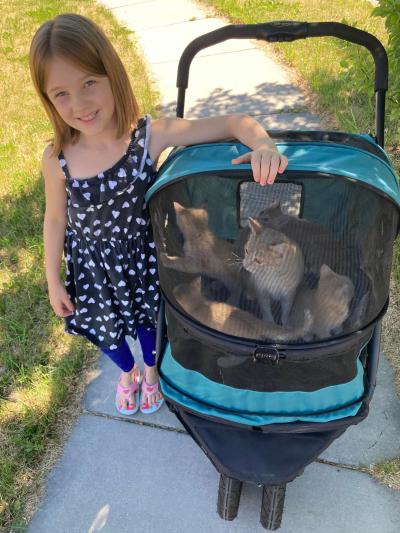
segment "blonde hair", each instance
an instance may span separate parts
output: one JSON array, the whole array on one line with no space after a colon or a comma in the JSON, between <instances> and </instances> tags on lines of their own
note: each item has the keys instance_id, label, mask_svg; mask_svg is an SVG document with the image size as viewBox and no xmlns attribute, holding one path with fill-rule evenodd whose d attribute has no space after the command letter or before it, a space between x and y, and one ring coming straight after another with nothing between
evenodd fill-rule
<instances>
[{"instance_id":1,"label":"blonde hair","mask_svg":"<svg viewBox=\"0 0 400 533\"><path fill-rule=\"evenodd\" d=\"M100 28L92 21L78 14L62 14L44 23L37 31L32 40L30 51L30 70L33 83L54 129L53 153L58 154L64 145L71 143L76 143L79 137L79 131L66 124L56 110L45 91L48 62L53 58L58 57L71 62L79 68L93 75L108 76L114 100L118 139L128 132L137 122L139 115L139 109L126 71L118 55L109 40Z\"/></svg>"}]
</instances>

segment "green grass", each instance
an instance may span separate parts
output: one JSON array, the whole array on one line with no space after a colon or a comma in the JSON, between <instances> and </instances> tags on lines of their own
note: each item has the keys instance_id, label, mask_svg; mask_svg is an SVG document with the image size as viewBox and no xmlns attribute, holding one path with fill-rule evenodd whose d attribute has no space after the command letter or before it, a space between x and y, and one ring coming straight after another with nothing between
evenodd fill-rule
<instances>
[{"instance_id":1,"label":"green grass","mask_svg":"<svg viewBox=\"0 0 400 533\"><path fill-rule=\"evenodd\" d=\"M125 62L141 109L154 114L157 99L138 54L131 33L118 25L111 15L92 0L66 0L60 1L16 0L10 4L0 0L1 19L0 24L0 104L2 111L0 126L0 418L0 531L19 531L23 528L35 503L32 495L37 495L52 452L63 442L64 426L68 427L78 407L76 400L77 391L83 389L82 381L87 370L92 367L97 358L97 350L83 340L64 334L62 321L53 314L48 302L43 265L42 223L44 208L43 182L40 172L40 161L43 150L52 133L47 119L31 84L28 65L28 54L31 37L42 22L62 12L77 12L96 20L104 29Z\"/></svg>"},{"instance_id":2,"label":"green grass","mask_svg":"<svg viewBox=\"0 0 400 533\"><path fill-rule=\"evenodd\" d=\"M395 489L400 490L400 459L398 458L396 459L392 459L373 466L371 469L371 473L379 480L390 486L390 487Z\"/></svg>"}]
</instances>

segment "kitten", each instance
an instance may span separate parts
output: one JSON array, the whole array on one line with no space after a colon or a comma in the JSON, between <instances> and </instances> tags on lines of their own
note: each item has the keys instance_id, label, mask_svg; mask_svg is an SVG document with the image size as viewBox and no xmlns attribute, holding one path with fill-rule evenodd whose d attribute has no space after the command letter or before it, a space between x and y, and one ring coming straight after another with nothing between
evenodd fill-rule
<instances>
[{"instance_id":1,"label":"kitten","mask_svg":"<svg viewBox=\"0 0 400 533\"><path fill-rule=\"evenodd\" d=\"M271 299L279 300L281 305L281 321L283 325L287 325L294 298L298 287L303 278L304 270L304 258L299 246L280 231L269 228L265 228L255 219L249 217L250 234L244 248L243 267L251 273L251 279L256 291L264 320L274 322L271 306Z\"/></svg>"},{"instance_id":2,"label":"kitten","mask_svg":"<svg viewBox=\"0 0 400 533\"><path fill-rule=\"evenodd\" d=\"M332 333L337 334L341 332L343 324L349 315L351 301L354 295L354 286L349 277L340 275L335 272L327 265L323 264L320 269L320 278L316 289L301 289L296 297L290 319L291 323L296 323L300 319L304 308L310 309L313 317L313 323L305 340L311 340L314 335L318 339L322 339L330 337Z\"/></svg>"},{"instance_id":3,"label":"kitten","mask_svg":"<svg viewBox=\"0 0 400 533\"><path fill-rule=\"evenodd\" d=\"M330 337L332 331L336 334L340 333L344 321L348 318L350 306L354 293L354 286L348 277L339 275L332 271L325 263L320 269L320 277L317 289L301 289L297 295L290 314L289 323L293 325L306 318L303 334L298 336L305 342L322 339ZM247 361L247 357L227 354L218 358L218 366L223 369L233 368ZM312 320L308 326L309 316Z\"/></svg>"},{"instance_id":4,"label":"kitten","mask_svg":"<svg viewBox=\"0 0 400 533\"><path fill-rule=\"evenodd\" d=\"M160 254L160 260L164 266L170 268L188 273L201 273L206 274L212 277L222 278L227 277L228 281L232 278L236 279L234 275L232 264L233 254L233 245L226 241L218 238L209 230L208 223L208 212L203 208L186 208L177 202L173 202L178 226L184 238L183 251L184 256L169 256L165 252Z\"/></svg>"},{"instance_id":5,"label":"kitten","mask_svg":"<svg viewBox=\"0 0 400 533\"><path fill-rule=\"evenodd\" d=\"M329 264L334 271L343 274L350 272L350 261L349 254L345 246L336 237L334 233L321 225L308 220L282 213L279 202L272 206L261 211L255 218L263 227L268 227L282 232L290 239L296 242L302 250L305 264L305 272L310 272L318 275L322 264ZM246 237L242 235L241 241Z\"/></svg>"},{"instance_id":6,"label":"kitten","mask_svg":"<svg viewBox=\"0 0 400 533\"><path fill-rule=\"evenodd\" d=\"M312 317L309 309L304 309L299 318L299 323L296 327L290 328L271 323L264 322L253 315L236 307L226 303L220 302L213 302L204 298L201 292L201 277L199 276L189 284L184 283L180 284L173 289L174 296L181 307L190 315L198 321L206 326L230 335L254 339L270 339L276 342L288 342L303 338L307 335L312 325Z\"/></svg>"}]
</instances>

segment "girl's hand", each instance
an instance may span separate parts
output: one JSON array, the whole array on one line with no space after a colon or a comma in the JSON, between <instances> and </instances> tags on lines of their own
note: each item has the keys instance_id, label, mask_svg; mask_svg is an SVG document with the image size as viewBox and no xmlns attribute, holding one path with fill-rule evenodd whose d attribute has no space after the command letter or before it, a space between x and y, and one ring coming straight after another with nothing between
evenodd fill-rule
<instances>
[{"instance_id":1,"label":"girl's hand","mask_svg":"<svg viewBox=\"0 0 400 533\"><path fill-rule=\"evenodd\" d=\"M50 286L49 284L49 297L50 303L54 311L58 316L63 317L70 316L74 311L74 307L64 286L60 283Z\"/></svg>"},{"instance_id":2,"label":"girl's hand","mask_svg":"<svg viewBox=\"0 0 400 533\"><path fill-rule=\"evenodd\" d=\"M265 185L274 183L277 174L283 173L288 164L288 160L285 155L280 155L276 148L270 145L265 145L236 158L231 161L232 164L251 163L254 181L263 186Z\"/></svg>"}]
</instances>

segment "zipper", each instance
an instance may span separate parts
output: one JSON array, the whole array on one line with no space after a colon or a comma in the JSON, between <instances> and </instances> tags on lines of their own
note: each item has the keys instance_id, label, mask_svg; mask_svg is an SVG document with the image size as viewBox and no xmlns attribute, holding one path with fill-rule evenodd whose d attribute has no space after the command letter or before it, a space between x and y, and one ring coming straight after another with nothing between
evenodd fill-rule
<instances>
[{"instance_id":1,"label":"zipper","mask_svg":"<svg viewBox=\"0 0 400 533\"><path fill-rule=\"evenodd\" d=\"M276 343L264 344L239 337L230 336L202 325L178 310L168 299L162 290L167 309L186 334L212 348L230 355L240 357L250 357L257 364L267 364L275 366L282 364L282 362L299 363L311 362L330 357L337 357L354 350L358 353L367 345L372 336L375 325L386 312L388 301L375 320L362 329L344 336L324 341L305 344L298 344L286 345Z\"/></svg>"},{"instance_id":2,"label":"zipper","mask_svg":"<svg viewBox=\"0 0 400 533\"><path fill-rule=\"evenodd\" d=\"M273 365L275 366L278 365L281 359L286 359L286 354L281 353L276 346L256 346L253 353L252 358L254 363L257 363Z\"/></svg>"}]
</instances>

